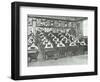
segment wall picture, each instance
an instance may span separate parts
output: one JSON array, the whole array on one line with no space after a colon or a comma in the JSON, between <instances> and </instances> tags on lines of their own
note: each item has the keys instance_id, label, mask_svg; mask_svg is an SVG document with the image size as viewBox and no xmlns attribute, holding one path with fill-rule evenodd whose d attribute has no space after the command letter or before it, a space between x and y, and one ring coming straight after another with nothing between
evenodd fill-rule
<instances>
[{"instance_id":1,"label":"wall picture","mask_svg":"<svg viewBox=\"0 0 100 82\"><path fill-rule=\"evenodd\" d=\"M52 4L37 3L21 2L13 2L12 5L12 73L11 71L12 75L11 74L12 79L16 80L29 79L52 78L59 77L79 76L92 75L97 75L97 7L91 6L84 6L72 5Z\"/></svg>"}]
</instances>

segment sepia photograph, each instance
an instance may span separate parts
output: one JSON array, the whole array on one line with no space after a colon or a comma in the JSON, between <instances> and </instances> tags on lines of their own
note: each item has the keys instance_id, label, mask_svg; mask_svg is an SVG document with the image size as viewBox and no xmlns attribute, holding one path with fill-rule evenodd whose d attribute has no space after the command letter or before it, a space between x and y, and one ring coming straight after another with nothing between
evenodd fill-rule
<instances>
[{"instance_id":1,"label":"sepia photograph","mask_svg":"<svg viewBox=\"0 0 100 82\"><path fill-rule=\"evenodd\" d=\"M64 16L58 16L40 15L28 14L27 17L27 57L28 67L33 66L47 66L64 65L84 65L88 63L88 33L87 35L88 29L88 17Z\"/></svg>"}]
</instances>

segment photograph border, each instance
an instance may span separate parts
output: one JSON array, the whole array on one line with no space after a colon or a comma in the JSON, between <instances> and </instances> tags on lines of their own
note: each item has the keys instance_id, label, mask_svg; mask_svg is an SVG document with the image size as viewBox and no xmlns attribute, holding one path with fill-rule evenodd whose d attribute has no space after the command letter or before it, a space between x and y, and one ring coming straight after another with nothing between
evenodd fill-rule
<instances>
[{"instance_id":1,"label":"photograph border","mask_svg":"<svg viewBox=\"0 0 100 82\"><path fill-rule=\"evenodd\" d=\"M96 75L97 75L97 66L98 68L97 63L98 59L97 54L98 51L97 46L98 48L97 44L98 46L97 31L98 29L97 28L98 20L97 22L98 13L97 15L98 11L96 6L86 6L74 5L54 4L43 3L39 3L23 2L12 2L11 5L11 78L15 80L20 80L31 79L35 79L50 78L66 77L81 76ZM20 8L21 6L32 7L37 7L52 8L68 9L88 10L94 10L94 72L85 72L69 73L53 74L37 75L21 76L20 75Z\"/></svg>"}]
</instances>

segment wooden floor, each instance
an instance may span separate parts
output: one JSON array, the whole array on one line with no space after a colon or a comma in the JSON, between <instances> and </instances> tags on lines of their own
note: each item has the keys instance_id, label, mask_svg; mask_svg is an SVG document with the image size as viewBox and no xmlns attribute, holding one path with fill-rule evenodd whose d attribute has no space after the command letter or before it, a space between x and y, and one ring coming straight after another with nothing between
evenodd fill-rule
<instances>
[{"instance_id":1,"label":"wooden floor","mask_svg":"<svg viewBox=\"0 0 100 82\"><path fill-rule=\"evenodd\" d=\"M44 60L40 59L37 61L33 60L27 64L29 65L27 66L49 66L62 65L83 65L88 63L88 55L77 55L75 56L69 56L62 58L58 59L54 60L56 59L48 60Z\"/></svg>"}]
</instances>

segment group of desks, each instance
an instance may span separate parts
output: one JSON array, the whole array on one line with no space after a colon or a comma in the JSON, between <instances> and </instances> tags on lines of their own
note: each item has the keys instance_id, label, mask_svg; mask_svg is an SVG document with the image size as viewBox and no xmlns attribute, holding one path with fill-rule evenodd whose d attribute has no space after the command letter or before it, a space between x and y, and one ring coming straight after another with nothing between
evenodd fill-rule
<instances>
[{"instance_id":1,"label":"group of desks","mask_svg":"<svg viewBox=\"0 0 100 82\"><path fill-rule=\"evenodd\" d=\"M38 61L38 55L41 55L43 60L56 59L54 60L61 58L69 56L78 55L84 55L85 53L86 51L87 53L88 46L86 45L79 45L79 44L72 46L68 46L70 45L66 43L64 47L60 46L62 47L56 47L58 46L54 43L52 41L52 38L48 37L48 34L46 33L43 34L49 39L50 39L51 43L52 42L53 46L53 48L44 48L46 47L42 44L41 39L39 36L39 32L37 36L36 35L37 38L36 43L37 41L38 50L36 49L32 50L28 50L28 55L31 59L30 62L32 59L36 59L34 60Z\"/></svg>"}]
</instances>

